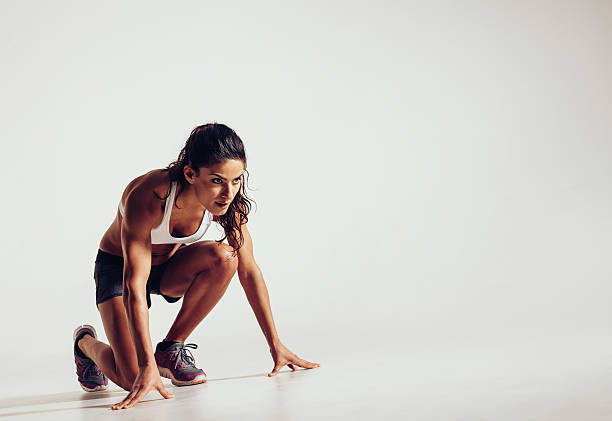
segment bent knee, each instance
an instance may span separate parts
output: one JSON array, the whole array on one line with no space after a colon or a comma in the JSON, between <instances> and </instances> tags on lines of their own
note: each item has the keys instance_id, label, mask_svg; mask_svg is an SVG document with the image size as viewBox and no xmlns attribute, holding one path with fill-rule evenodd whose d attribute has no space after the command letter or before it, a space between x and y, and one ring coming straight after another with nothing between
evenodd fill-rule
<instances>
[{"instance_id":1,"label":"bent knee","mask_svg":"<svg viewBox=\"0 0 612 421\"><path fill-rule=\"evenodd\" d=\"M188 247L197 247L199 255L197 259L199 265L196 274L209 273L213 273L215 278L222 279L233 276L237 269L238 265L238 255L233 253L233 249L228 244L213 242L207 242L197 243Z\"/></svg>"},{"instance_id":2,"label":"bent knee","mask_svg":"<svg viewBox=\"0 0 612 421\"><path fill-rule=\"evenodd\" d=\"M238 259L237 254L234 254L233 249L229 246L223 243L216 243L211 246L208 251L210 257L216 268L226 271L235 271L237 267L238 263Z\"/></svg>"}]
</instances>

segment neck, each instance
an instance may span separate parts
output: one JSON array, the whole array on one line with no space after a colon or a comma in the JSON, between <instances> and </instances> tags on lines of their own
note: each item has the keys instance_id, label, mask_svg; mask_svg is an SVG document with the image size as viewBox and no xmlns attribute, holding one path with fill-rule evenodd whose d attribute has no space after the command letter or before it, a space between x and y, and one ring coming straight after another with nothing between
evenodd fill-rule
<instances>
[{"instance_id":1,"label":"neck","mask_svg":"<svg viewBox=\"0 0 612 421\"><path fill-rule=\"evenodd\" d=\"M183 186L183 190L178 198L176 198L180 190L180 183L177 183L177 186L175 196L175 201L176 205L189 210L200 211L204 209L204 206L200 203L195 194L195 189L191 184L187 183Z\"/></svg>"}]
</instances>

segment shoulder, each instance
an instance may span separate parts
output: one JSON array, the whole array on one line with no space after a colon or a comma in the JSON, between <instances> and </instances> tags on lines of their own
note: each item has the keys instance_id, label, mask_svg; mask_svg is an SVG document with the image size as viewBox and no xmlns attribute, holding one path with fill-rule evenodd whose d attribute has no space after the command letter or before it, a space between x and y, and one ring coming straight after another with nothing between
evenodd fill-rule
<instances>
[{"instance_id":1,"label":"shoulder","mask_svg":"<svg viewBox=\"0 0 612 421\"><path fill-rule=\"evenodd\" d=\"M238 274L241 281L246 279L259 270L253 254L253 241L248 229L246 222L239 213L235 212L234 214L235 222L230 230L226 229L227 240L230 247L237 251L238 259ZM220 222L220 218L218 216L214 216L212 221Z\"/></svg>"},{"instance_id":2,"label":"shoulder","mask_svg":"<svg viewBox=\"0 0 612 421\"><path fill-rule=\"evenodd\" d=\"M246 218L238 212L234 212L232 221L224 215L223 218L220 216L214 215L212 220L222 225L229 245L236 250L242 247L246 241L250 243L251 239L247 227Z\"/></svg>"},{"instance_id":3,"label":"shoulder","mask_svg":"<svg viewBox=\"0 0 612 421\"><path fill-rule=\"evenodd\" d=\"M141 218L153 219L154 223L158 218L160 223L163 213L163 204L162 200L166 196L170 183L166 170L155 169L133 179L125 188L121 198L125 211L125 215L128 219L130 215L137 215Z\"/></svg>"}]
</instances>

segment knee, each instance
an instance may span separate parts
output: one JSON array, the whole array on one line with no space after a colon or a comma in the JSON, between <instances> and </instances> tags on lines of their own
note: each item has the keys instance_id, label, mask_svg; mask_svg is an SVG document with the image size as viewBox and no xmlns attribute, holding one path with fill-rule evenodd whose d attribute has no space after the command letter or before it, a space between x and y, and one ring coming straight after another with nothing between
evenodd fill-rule
<instances>
[{"instance_id":1,"label":"knee","mask_svg":"<svg viewBox=\"0 0 612 421\"><path fill-rule=\"evenodd\" d=\"M221 272L225 275L232 275L236 272L238 265L238 255L233 253L233 249L229 246L223 243L215 243L214 246L209 249L210 257L213 264L213 270Z\"/></svg>"},{"instance_id":2,"label":"knee","mask_svg":"<svg viewBox=\"0 0 612 421\"><path fill-rule=\"evenodd\" d=\"M238 267L238 255L233 253L233 249L226 244L214 242L202 242L196 246L195 244L189 247L197 246L199 255L197 259L200 264L197 270L196 277L202 277L202 279L214 279L224 284L228 283L236 272Z\"/></svg>"}]
</instances>

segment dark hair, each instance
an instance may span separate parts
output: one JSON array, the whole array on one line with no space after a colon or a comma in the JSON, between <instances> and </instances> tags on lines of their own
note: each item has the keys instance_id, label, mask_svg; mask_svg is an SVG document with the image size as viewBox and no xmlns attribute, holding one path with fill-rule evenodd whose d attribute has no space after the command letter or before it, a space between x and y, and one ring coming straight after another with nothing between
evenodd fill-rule
<instances>
[{"instance_id":1,"label":"dark hair","mask_svg":"<svg viewBox=\"0 0 612 421\"><path fill-rule=\"evenodd\" d=\"M234 255L244 242L241 226L248 221L248 214L254 201L247 197L246 190L249 174L246 169L247 165L246 152L242 141L235 131L223 124L214 122L199 126L193 129L183 148L179 153L177 160L171 163L164 169L168 171L170 181L180 182L180 191L176 194L177 199L188 183L184 176L183 169L187 165L194 169L199 177L199 169L221 163L228 159L242 160L247 177L241 176L241 185L236 195L230 204L227 211L224 215L219 216L219 223L224 228L225 236L216 242L222 242L226 239L239 246L233 247Z\"/></svg>"}]
</instances>

